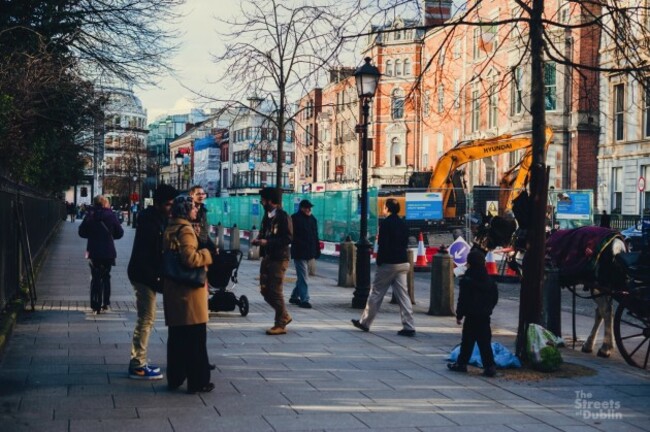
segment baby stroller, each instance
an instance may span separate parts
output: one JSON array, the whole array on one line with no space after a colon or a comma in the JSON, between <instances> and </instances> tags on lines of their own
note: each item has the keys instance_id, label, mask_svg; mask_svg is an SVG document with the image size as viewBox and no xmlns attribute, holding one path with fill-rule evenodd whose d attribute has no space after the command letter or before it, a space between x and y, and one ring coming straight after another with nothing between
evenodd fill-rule
<instances>
[{"instance_id":1,"label":"baby stroller","mask_svg":"<svg viewBox=\"0 0 650 432\"><path fill-rule=\"evenodd\" d=\"M208 277L209 289L211 295L208 302L209 310L214 312L225 311L233 311L237 306L242 316L246 316L249 311L249 303L247 298L244 294L238 299L232 291L228 290L228 285L233 282L231 289L236 285L238 269L243 255L241 251L237 250L222 250L217 254L213 256L213 263L209 266L207 276Z\"/></svg>"}]
</instances>

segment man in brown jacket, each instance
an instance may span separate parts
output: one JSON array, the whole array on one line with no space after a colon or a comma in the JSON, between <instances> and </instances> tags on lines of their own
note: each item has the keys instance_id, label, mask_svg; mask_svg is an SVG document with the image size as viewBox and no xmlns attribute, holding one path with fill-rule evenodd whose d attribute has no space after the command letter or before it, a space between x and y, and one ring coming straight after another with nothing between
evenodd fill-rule
<instances>
[{"instance_id":1,"label":"man in brown jacket","mask_svg":"<svg viewBox=\"0 0 650 432\"><path fill-rule=\"evenodd\" d=\"M285 273L288 267L290 257L289 249L293 236L291 217L281 208L281 192L278 188L267 187L260 191L261 202L266 212L262 220L261 228L258 237L252 241L252 244L261 246L260 253L263 258L260 267L260 285L261 293L267 303L275 309L275 319L274 326L265 331L269 335L277 335L286 334L286 326L293 320L286 309L283 292L283 282Z\"/></svg>"}]
</instances>

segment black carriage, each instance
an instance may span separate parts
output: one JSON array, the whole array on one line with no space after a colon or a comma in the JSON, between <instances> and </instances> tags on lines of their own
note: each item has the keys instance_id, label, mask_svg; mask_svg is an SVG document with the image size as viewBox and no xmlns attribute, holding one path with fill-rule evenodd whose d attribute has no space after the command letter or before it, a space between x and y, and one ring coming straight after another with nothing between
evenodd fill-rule
<instances>
[{"instance_id":1,"label":"black carriage","mask_svg":"<svg viewBox=\"0 0 650 432\"><path fill-rule=\"evenodd\" d=\"M249 303L247 298L244 294L238 298L234 293L233 290L236 285L239 266L243 255L241 251L237 250L222 250L217 254L213 256L213 262L208 269L208 278L210 297L208 301L209 310L214 312L225 311L232 311L238 306L241 316L246 316L249 311Z\"/></svg>"},{"instance_id":2,"label":"black carriage","mask_svg":"<svg viewBox=\"0 0 650 432\"><path fill-rule=\"evenodd\" d=\"M626 270L627 278L625 289L614 291L610 294L618 303L614 318L614 334L617 347L619 351L628 364L644 369L648 369L650 357L650 255L646 252L631 252L617 256L617 261Z\"/></svg>"}]
</instances>

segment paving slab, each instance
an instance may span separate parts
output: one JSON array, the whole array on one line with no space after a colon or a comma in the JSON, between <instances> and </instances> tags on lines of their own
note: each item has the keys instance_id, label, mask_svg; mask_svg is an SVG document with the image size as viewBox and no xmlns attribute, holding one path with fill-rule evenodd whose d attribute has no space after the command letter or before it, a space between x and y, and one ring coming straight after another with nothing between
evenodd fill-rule
<instances>
[{"instance_id":1,"label":"paving slab","mask_svg":"<svg viewBox=\"0 0 650 432\"><path fill-rule=\"evenodd\" d=\"M211 313L208 328L208 355L217 368L211 375L216 388L212 393L188 395L183 387L170 393L165 381L133 381L127 375L131 339L136 316L133 291L125 274L135 230L125 226L125 237L117 242L118 260L112 271L111 310L94 316L89 306L89 269L83 257L85 242L77 236L77 224L62 224L51 245L37 279L38 311L22 314L0 362L0 431L29 431L269 431L420 431L453 432L650 431L650 373L627 366L617 353L607 360L569 349L562 350L565 361L593 369L596 375L533 380L512 380L502 374L494 379L448 372L445 365L449 351L459 342L461 329L452 317L427 316L430 289L428 275L416 274L415 311L417 337L406 339L395 334L401 328L398 307L385 301L370 333L360 332L349 323L361 313L351 307L353 289L336 287L337 263L323 258L317 264L317 275L310 283L313 310L287 305L294 319L285 336L269 337L264 332L273 322L273 312L259 294L259 261L242 260L235 294L247 296L252 310L246 318L237 313ZM493 315L494 340L513 347L519 305L516 299L504 297ZM167 330L162 309L162 298L158 295L156 319L149 346L149 358L165 372ZM616 402L616 408L597 419L599 411L593 408L575 408L584 402L610 401ZM578 334L586 334L593 323L590 316L577 316ZM296 270L290 265L284 292L292 289ZM564 323L570 322L563 312Z\"/></svg>"}]
</instances>

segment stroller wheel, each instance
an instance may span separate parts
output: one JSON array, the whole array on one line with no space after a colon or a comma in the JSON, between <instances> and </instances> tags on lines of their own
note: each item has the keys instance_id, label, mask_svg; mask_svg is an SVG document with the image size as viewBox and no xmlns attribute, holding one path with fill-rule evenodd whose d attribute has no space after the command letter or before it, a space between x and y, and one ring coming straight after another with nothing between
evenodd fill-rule
<instances>
[{"instance_id":1,"label":"stroller wheel","mask_svg":"<svg viewBox=\"0 0 650 432\"><path fill-rule=\"evenodd\" d=\"M239 303L238 305L240 310L241 316L245 316L248 314L249 310L249 303L247 298L245 295L241 295L239 299Z\"/></svg>"}]
</instances>

